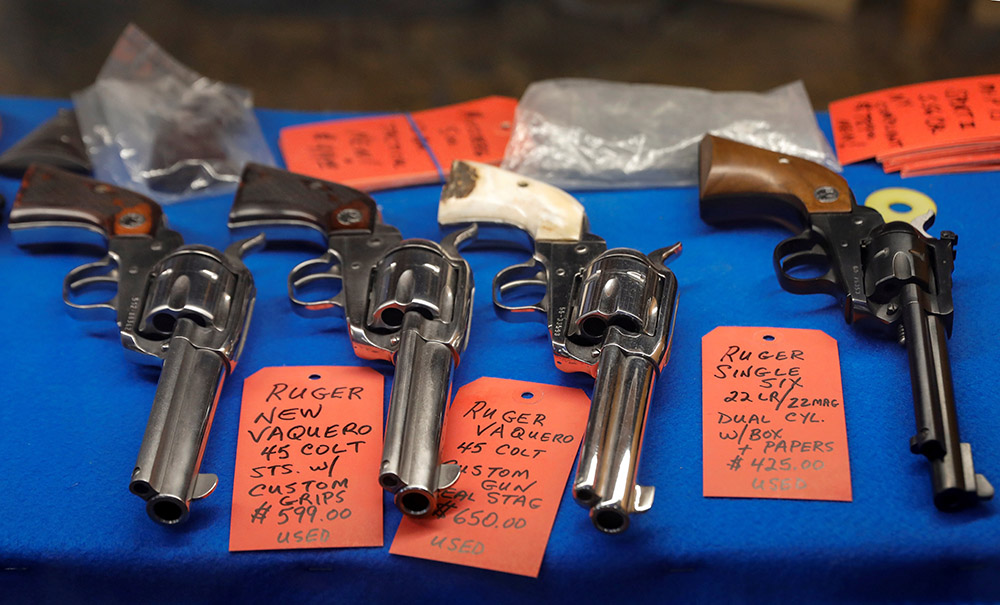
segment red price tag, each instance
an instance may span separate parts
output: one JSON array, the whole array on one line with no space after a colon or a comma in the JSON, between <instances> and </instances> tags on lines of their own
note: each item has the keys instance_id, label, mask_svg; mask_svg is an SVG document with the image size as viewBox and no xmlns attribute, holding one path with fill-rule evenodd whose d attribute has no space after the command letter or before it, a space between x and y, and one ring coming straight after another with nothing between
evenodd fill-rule
<instances>
[{"instance_id":1,"label":"red price tag","mask_svg":"<svg viewBox=\"0 0 1000 605\"><path fill-rule=\"evenodd\" d=\"M881 90L835 101L829 107L838 158L843 165L876 157L880 161L915 151L995 140L1000 136L1000 74L922 83Z\"/></svg>"},{"instance_id":2,"label":"red price tag","mask_svg":"<svg viewBox=\"0 0 1000 605\"><path fill-rule=\"evenodd\" d=\"M537 577L557 510L566 490L566 483L586 425L590 401L580 389L484 377L461 388L448 412L446 437L442 452L443 460L460 464L463 470L455 485L443 491L436 510L425 519L404 518L395 536L390 553Z\"/></svg>"},{"instance_id":3,"label":"red price tag","mask_svg":"<svg viewBox=\"0 0 1000 605\"><path fill-rule=\"evenodd\" d=\"M845 414L837 342L819 330L745 327L719 327L702 338L703 380L703 496L851 501L852 497Z\"/></svg>"},{"instance_id":4,"label":"red price tag","mask_svg":"<svg viewBox=\"0 0 1000 605\"><path fill-rule=\"evenodd\" d=\"M452 160L467 159L499 165L510 136L517 100L496 96L425 111L376 117L338 120L281 129L279 143L286 165L290 171L343 184L363 190L371 190L439 182L448 176Z\"/></svg>"},{"instance_id":5,"label":"red price tag","mask_svg":"<svg viewBox=\"0 0 1000 605\"><path fill-rule=\"evenodd\" d=\"M236 457L229 551L374 546L383 545L382 514L382 490L377 481L382 445L383 376L366 367L274 367L262 369L245 380Z\"/></svg>"}]
</instances>

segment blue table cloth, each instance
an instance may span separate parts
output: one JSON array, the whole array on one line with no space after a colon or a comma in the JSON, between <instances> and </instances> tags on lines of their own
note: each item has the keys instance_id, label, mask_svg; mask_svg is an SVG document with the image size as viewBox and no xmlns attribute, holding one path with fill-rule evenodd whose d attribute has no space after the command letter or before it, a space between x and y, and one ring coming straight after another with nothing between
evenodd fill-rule
<instances>
[{"instance_id":1,"label":"blue table cloth","mask_svg":"<svg viewBox=\"0 0 1000 605\"><path fill-rule=\"evenodd\" d=\"M275 365L358 365L340 319L304 319L292 313L285 294L287 272L316 251L287 249L251 255L246 260L258 283L257 308L242 361L221 397L201 469L220 474L219 489L194 505L189 523L179 527L156 526L126 487L154 394L157 372L127 361L113 323L83 323L69 317L60 298L63 275L92 256L26 253L15 246L6 227L0 228L0 267L4 296L0 318L0 435L0 602L91 601L108 603L174 600L341 602L356 600L621 601L705 600L773 602L778 599L1000 600L1000 501L956 514L941 513L933 507L927 462L907 450L914 424L905 348L846 325L833 299L782 292L771 269L771 250L787 233L775 226L720 231L698 218L696 188L580 193L594 231L610 245L649 251L680 240L685 253L671 265L681 285L672 354L652 399L640 473L641 482L657 486L655 506L621 536L600 535L566 492L537 580L387 554L401 516L387 498L384 505L385 548L228 553L232 481L242 380L260 368ZM839 340L854 496L852 503L702 498L700 338L720 324L817 328ZM963 440L972 444L977 470L1000 486L1000 411L995 398L1000 387L997 300L1000 294L996 199L1000 172L902 180L867 162L844 170L859 200L883 186L906 186L925 191L939 204L937 228L960 234L954 279L955 321L950 350ZM477 283L471 344L455 376L456 388L484 375L591 388L590 378L557 371L543 325L504 323L493 313L489 284L496 270L527 258L527 251L468 251ZM435 212L441 186L425 186L375 193L385 219L409 237L440 238ZM224 248L231 240L225 224L231 197L219 196L167 206L170 224L190 242ZM0 97L3 150L68 102ZM279 128L335 115L261 110L258 119L275 151ZM1 178L0 190L12 203L19 182ZM375 366L391 378L390 366Z\"/></svg>"}]
</instances>

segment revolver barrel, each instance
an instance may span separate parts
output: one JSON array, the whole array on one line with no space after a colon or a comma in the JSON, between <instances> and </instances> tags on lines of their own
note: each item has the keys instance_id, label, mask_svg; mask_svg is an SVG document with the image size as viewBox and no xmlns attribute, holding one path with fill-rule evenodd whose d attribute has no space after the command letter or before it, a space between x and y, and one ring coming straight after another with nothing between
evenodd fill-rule
<instances>
[{"instance_id":1,"label":"revolver barrel","mask_svg":"<svg viewBox=\"0 0 1000 605\"><path fill-rule=\"evenodd\" d=\"M904 285L901 295L902 316L905 342L908 354L917 428L917 433L911 441L911 452L925 455L930 462L935 505L942 510L958 510L969 506L979 500L993 497L994 489L983 474L975 473L970 443L961 443L947 347L946 330L941 318L925 312L920 303L920 289L915 283Z\"/></svg>"},{"instance_id":2,"label":"revolver barrel","mask_svg":"<svg viewBox=\"0 0 1000 605\"><path fill-rule=\"evenodd\" d=\"M219 353L197 347L186 336L176 335L171 338L153 404L129 487L130 491L147 501L147 513L154 520L164 524L181 523L188 518L190 500L205 497L213 491L218 482L217 475L198 473L222 384L228 372L228 365ZM183 332L192 319L180 319L178 332Z\"/></svg>"},{"instance_id":3,"label":"revolver barrel","mask_svg":"<svg viewBox=\"0 0 1000 605\"><path fill-rule=\"evenodd\" d=\"M426 340L415 327L425 319L418 312L406 312L395 359L396 371L391 393L379 479L383 488L394 493L394 500L398 508L407 515L420 516L432 511L436 503L436 492L453 484L459 478L458 465L439 465L439 454L444 418L450 396L452 375L455 364L452 352L444 343Z\"/></svg>"},{"instance_id":4,"label":"revolver barrel","mask_svg":"<svg viewBox=\"0 0 1000 605\"><path fill-rule=\"evenodd\" d=\"M578 467L573 489L574 498L584 507L589 508L592 521L597 528L606 533L618 533L628 529L630 513L647 511L653 503L654 487L637 485L636 476L649 403L658 369L649 358L637 355L630 355L619 346L611 345L602 349L587 427L581 449Z\"/></svg>"}]
</instances>

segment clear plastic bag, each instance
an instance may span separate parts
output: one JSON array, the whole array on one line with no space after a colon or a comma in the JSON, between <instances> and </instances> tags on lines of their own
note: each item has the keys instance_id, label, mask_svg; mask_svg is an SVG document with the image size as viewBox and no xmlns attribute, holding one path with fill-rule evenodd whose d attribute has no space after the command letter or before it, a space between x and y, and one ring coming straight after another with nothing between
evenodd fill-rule
<instances>
[{"instance_id":1,"label":"clear plastic bag","mask_svg":"<svg viewBox=\"0 0 1000 605\"><path fill-rule=\"evenodd\" d=\"M213 194L236 188L245 162L273 164L273 158L254 115L251 92L243 88L208 79L182 65L164 51L135 25L129 25L117 42L93 85L73 96L81 131L98 179L110 181L151 196L164 203L202 194Z\"/></svg>"},{"instance_id":2,"label":"clear plastic bag","mask_svg":"<svg viewBox=\"0 0 1000 605\"><path fill-rule=\"evenodd\" d=\"M621 83L580 79L558 79L533 83L525 92L517 108L515 124L501 167L568 189L607 189L697 185L698 143L708 133L814 161L840 172L841 167L817 123L804 86L800 80L763 93L735 92L714 92L697 88Z\"/></svg>"}]
</instances>

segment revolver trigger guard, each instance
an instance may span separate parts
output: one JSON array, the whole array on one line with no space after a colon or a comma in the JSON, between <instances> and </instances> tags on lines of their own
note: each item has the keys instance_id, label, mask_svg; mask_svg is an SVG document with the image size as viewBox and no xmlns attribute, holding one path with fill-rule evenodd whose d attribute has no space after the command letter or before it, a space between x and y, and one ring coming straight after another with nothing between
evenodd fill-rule
<instances>
[{"instance_id":1,"label":"revolver trigger guard","mask_svg":"<svg viewBox=\"0 0 1000 605\"><path fill-rule=\"evenodd\" d=\"M500 271L495 277L493 283L493 300L496 312L505 320L513 322L538 321L546 321L549 303L547 271L544 265L534 257L528 262L508 267ZM515 292L519 290L523 292L541 288L543 294L537 303L522 305L509 304L504 301L513 297Z\"/></svg>"},{"instance_id":2,"label":"revolver trigger guard","mask_svg":"<svg viewBox=\"0 0 1000 605\"><path fill-rule=\"evenodd\" d=\"M807 234L783 241L775 248L774 263L779 282L782 288L789 292L797 294L808 294L821 293L837 296L842 294L842 289L837 281L831 259L822 246ZM811 268L816 275L809 277L796 277L792 272L801 267Z\"/></svg>"},{"instance_id":3,"label":"revolver trigger guard","mask_svg":"<svg viewBox=\"0 0 1000 605\"><path fill-rule=\"evenodd\" d=\"M70 309L70 314L79 319L90 320L105 320L109 318L114 319L117 312L117 304L118 300L117 287L119 282L118 265L115 259L111 255L107 255L100 260L78 266L69 272L64 279L63 290L63 300ZM94 303L77 302L80 298L92 293L108 288L108 284L115 284L115 293L106 301Z\"/></svg>"},{"instance_id":4,"label":"revolver trigger guard","mask_svg":"<svg viewBox=\"0 0 1000 605\"><path fill-rule=\"evenodd\" d=\"M293 305L295 312L302 315L311 316L316 312L344 306L343 291L343 278L341 270L340 257L331 251L327 251L320 257L302 262L293 269L288 278L288 288L289 298ZM308 300L302 297L302 290L310 285L323 284L329 285L333 283L338 291L334 295L316 300Z\"/></svg>"}]
</instances>

